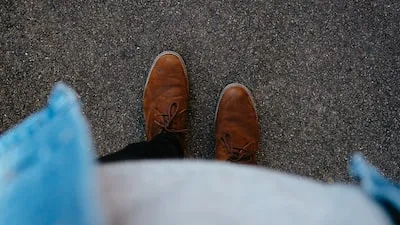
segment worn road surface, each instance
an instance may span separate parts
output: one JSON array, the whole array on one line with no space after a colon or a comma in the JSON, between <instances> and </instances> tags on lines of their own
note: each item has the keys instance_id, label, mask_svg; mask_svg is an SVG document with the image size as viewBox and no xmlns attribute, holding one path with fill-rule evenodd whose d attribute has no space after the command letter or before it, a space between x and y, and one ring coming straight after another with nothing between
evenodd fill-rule
<instances>
[{"instance_id":1,"label":"worn road surface","mask_svg":"<svg viewBox=\"0 0 400 225\"><path fill-rule=\"evenodd\" d=\"M155 56L164 50L178 51L187 63L191 90L190 109L190 144L192 158L213 159L215 109L220 91L230 82L239 82L247 85L254 95L262 131L261 149L258 160L262 166L316 178L325 181L348 181L347 168L349 156L356 151L361 152L386 175L395 180L400 179L400 0L358 1L264 1L212 0L160 1L129 0L43 1L2 0L0 4L0 119L0 131L4 131L44 105L53 84L61 80L75 88L83 101L85 113L92 125L94 138L100 155L116 151L128 143L144 139L144 125L141 102L143 89L148 71Z\"/></svg>"}]
</instances>

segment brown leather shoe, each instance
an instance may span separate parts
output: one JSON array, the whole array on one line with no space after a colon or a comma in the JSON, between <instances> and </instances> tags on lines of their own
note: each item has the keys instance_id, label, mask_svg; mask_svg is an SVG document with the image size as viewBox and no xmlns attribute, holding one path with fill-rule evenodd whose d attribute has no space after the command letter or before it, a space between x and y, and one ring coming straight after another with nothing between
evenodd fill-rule
<instances>
[{"instance_id":1,"label":"brown leather shoe","mask_svg":"<svg viewBox=\"0 0 400 225\"><path fill-rule=\"evenodd\" d=\"M185 65L183 60L179 54L170 51L166 51L158 55L153 64L148 76L144 92L143 103L145 122L147 140L151 140L158 134L164 132L174 133L178 134L183 149L186 150L185 141L185 134L187 131L188 103L189 97L189 90L188 79Z\"/></svg>"},{"instance_id":2,"label":"brown leather shoe","mask_svg":"<svg viewBox=\"0 0 400 225\"><path fill-rule=\"evenodd\" d=\"M216 152L216 159L246 164L257 164L257 154L259 147L260 134L258 121L253 98L249 90L244 86L237 83L229 85L223 90L217 107L216 120L216 144L215 148Z\"/></svg>"}]
</instances>

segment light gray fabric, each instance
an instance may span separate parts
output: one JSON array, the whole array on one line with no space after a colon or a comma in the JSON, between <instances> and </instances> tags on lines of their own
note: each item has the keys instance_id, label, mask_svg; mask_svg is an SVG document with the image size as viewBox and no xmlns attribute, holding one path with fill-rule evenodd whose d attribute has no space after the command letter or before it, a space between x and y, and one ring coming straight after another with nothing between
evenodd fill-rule
<instances>
[{"instance_id":1,"label":"light gray fabric","mask_svg":"<svg viewBox=\"0 0 400 225\"><path fill-rule=\"evenodd\" d=\"M191 224L218 225L252 224L297 225L337 225L342 224L385 225L391 224L389 218L381 208L371 200L356 186L338 184L334 185L322 184L306 178L280 173L263 168L206 161L149 161L108 164L99 167L106 216L112 225L171 225L187 225Z\"/></svg>"}]
</instances>

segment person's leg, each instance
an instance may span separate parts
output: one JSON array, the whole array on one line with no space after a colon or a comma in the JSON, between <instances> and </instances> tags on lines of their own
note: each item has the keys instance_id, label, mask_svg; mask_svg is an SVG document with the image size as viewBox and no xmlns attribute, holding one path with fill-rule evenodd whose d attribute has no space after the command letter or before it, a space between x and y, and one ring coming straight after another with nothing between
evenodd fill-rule
<instances>
[{"instance_id":1,"label":"person's leg","mask_svg":"<svg viewBox=\"0 0 400 225\"><path fill-rule=\"evenodd\" d=\"M149 73L146 84L143 97L143 103L147 142L134 143L115 153L100 158L99 162L112 162L126 160L151 159L182 158L186 150L185 135L186 137L187 127L189 88L187 74L184 62L176 52L164 52L157 56Z\"/></svg>"},{"instance_id":2,"label":"person's leg","mask_svg":"<svg viewBox=\"0 0 400 225\"><path fill-rule=\"evenodd\" d=\"M257 153L259 148L260 134L259 126L253 98L249 90L244 86L237 83L229 85L222 91L217 108L216 123L216 144L215 148L217 160L229 161L238 163L249 164L257 164Z\"/></svg>"},{"instance_id":3,"label":"person's leg","mask_svg":"<svg viewBox=\"0 0 400 225\"><path fill-rule=\"evenodd\" d=\"M146 141L135 143L130 144L121 150L117 152L101 157L97 160L101 163L105 163L121 161L128 160L153 159L174 159L183 158L183 151L178 138L175 134L166 133L157 135L154 139L150 141Z\"/></svg>"}]
</instances>

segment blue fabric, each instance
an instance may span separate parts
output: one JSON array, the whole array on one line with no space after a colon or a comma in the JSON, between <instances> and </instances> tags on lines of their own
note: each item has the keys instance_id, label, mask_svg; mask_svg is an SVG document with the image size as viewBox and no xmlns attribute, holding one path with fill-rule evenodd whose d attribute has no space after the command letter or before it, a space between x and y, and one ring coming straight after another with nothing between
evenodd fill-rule
<instances>
[{"instance_id":1,"label":"blue fabric","mask_svg":"<svg viewBox=\"0 0 400 225\"><path fill-rule=\"evenodd\" d=\"M32 115L22 123L4 134L0 139L0 224L15 225L37 225L63 224L86 225L102 224L97 202L97 190L95 189L94 156L90 134L87 124L81 112L80 103L77 99L75 92L62 83L56 85L48 102L48 106L39 112Z\"/></svg>"},{"instance_id":2,"label":"blue fabric","mask_svg":"<svg viewBox=\"0 0 400 225\"><path fill-rule=\"evenodd\" d=\"M355 154L352 158L350 165L350 173L355 179L359 181L362 188L370 197L380 204L385 203L390 205L390 206L397 211L392 213L400 214L400 185L392 182L388 180L379 173L374 167L364 160L361 154Z\"/></svg>"}]
</instances>

